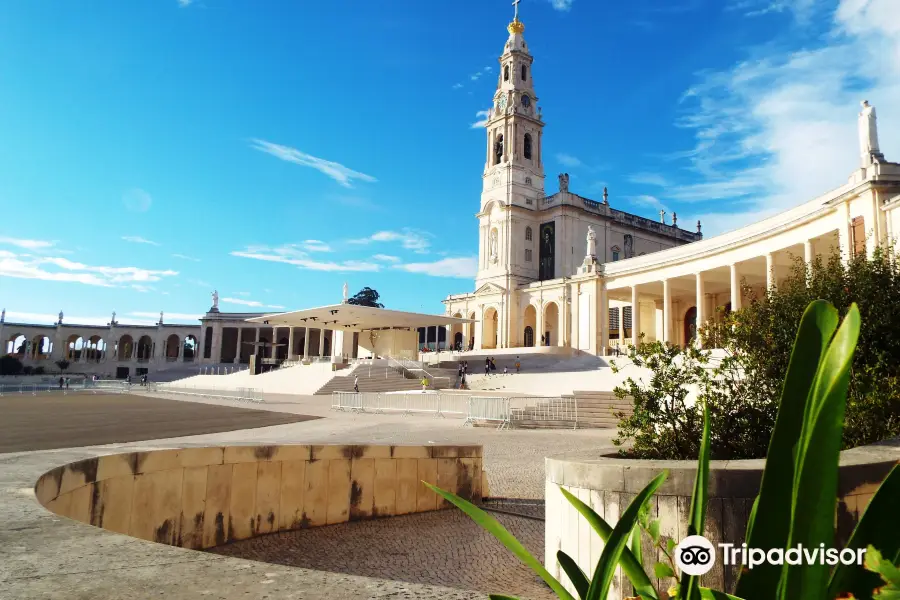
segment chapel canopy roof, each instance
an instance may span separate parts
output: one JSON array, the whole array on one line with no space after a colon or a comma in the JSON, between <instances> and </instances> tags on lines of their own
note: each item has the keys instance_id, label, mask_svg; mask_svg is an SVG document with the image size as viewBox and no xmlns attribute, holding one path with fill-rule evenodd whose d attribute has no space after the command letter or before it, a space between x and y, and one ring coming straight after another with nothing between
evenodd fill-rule
<instances>
[{"instance_id":1,"label":"chapel canopy roof","mask_svg":"<svg viewBox=\"0 0 900 600\"><path fill-rule=\"evenodd\" d=\"M281 326L292 326L334 329L346 329L355 331L368 330L413 328L469 323L474 322L470 319L383 309L342 303L323 307L273 314L247 319L248 322Z\"/></svg>"}]
</instances>

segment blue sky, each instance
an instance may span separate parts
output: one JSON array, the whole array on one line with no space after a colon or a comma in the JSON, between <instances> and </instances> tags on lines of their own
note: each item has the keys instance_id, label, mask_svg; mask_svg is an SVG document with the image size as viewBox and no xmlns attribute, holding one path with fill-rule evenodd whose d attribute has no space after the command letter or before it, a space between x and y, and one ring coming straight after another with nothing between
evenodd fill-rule
<instances>
[{"instance_id":1,"label":"blue sky","mask_svg":"<svg viewBox=\"0 0 900 600\"><path fill-rule=\"evenodd\" d=\"M192 321L209 307L211 290L219 290L222 311L295 309L340 301L341 286L377 288L389 308L440 312L446 294L472 291L484 141L478 113L489 106L512 8L507 0L462 0L449 4L419 0L300 2L289 0L106 0L90 3L11 0L0 11L0 236L0 302L10 320L51 321L62 308L68 322L106 322L114 309L122 322L154 322L162 309L170 321ZM612 206L654 218L662 206L686 227L702 218L706 234L721 232L796 205L841 184L856 165L856 113L863 97L878 107L882 147L889 160L900 159L900 87L900 3L895 0L645 0L617 3L576 0L522 0L520 11L534 60L534 81L545 120L544 153L549 193L555 192L555 173L570 172L572 192L597 199L608 185Z\"/></svg>"}]
</instances>

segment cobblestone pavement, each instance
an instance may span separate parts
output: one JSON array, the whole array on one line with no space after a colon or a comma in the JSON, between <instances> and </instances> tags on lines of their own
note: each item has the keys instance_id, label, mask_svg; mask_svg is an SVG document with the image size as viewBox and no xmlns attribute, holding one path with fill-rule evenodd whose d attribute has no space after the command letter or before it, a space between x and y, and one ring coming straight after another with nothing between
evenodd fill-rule
<instances>
[{"instance_id":1,"label":"cobblestone pavement","mask_svg":"<svg viewBox=\"0 0 900 600\"><path fill-rule=\"evenodd\" d=\"M310 569L414 583L505 594L525 599L542 600L556 597L546 585L508 550L460 511L450 509L429 513L324 527L265 536L211 549L217 554ZM543 521L506 515L494 515L536 557L543 557Z\"/></svg>"}]
</instances>

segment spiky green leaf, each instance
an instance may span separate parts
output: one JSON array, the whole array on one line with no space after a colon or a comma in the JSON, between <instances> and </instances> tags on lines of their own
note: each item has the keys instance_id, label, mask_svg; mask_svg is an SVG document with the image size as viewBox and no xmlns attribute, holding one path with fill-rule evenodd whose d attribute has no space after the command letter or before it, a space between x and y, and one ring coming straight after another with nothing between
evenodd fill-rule
<instances>
[{"instance_id":1,"label":"spiky green leaf","mask_svg":"<svg viewBox=\"0 0 900 600\"><path fill-rule=\"evenodd\" d=\"M605 544L591 581L591 584L586 597L587 600L600 600L606 598L617 565L638 519L640 510L647 501L663 483L669 473L665 471L656 477L640 491L621 516Z\"/></svg>"},{"instance_id":2,"label":"spiky green leaf","mask_svg":"<svg viewBox=\"0 0 900 600\"><path fill-rule=\"evenodd\" d=\"M564 588L562 584L551 575L506 528L495 519L480 508L454 494L441 489L423 481L424 485L454 505L465 513L480 526L490 533L518 557L521 561L535 572L556 593L559 598L567 600L575 600L573 596Z\"/></svg>"},{"instance_id":3,"label":"spiky green leaf","mask_svg":"<svg viewBox=\"0 0 900 600\"><path fill-rule=\"evenodd\" d=\"M666 578L675 577L675 573L671 566L665 563L657 562L654 566L654 574L657 578L662 579Z\"/></svg>"},{"instance_id":4,"label":"spiky green leaf","mask_svg":"<svg viewBox=\"0 0 900 600\"><path fill-rule=\"evenodd\" d=\"M626 548L620 558L620 566L634 588L636 593L646 600L659 600L658 593L645 572L641 564L630 550ZM589 506L560 486L560 491L564 496L588 522L604 542L607 542L614 529Z\"/></svg>"},{"instance_id":5,"label":"spiky green leaf","mask_svg":"<svg viewBox=\"0 0 900 600\"><path fill-rule=\"evenodd\" d=\"M792 547L799 544L807 548L832 547L834 540L834 523L838 483L838 466L851 364L860 330L860 317L858 307L853 303L820 362L806 408L800 438L797 445L790 534L787 546ZM824 597L827 591L829 567L823 564L801 564L783 568L783 584L779 588L780 597L784 600L808 597ZM773 463L774 456L767 459L767 464ZM761 507L756 519L761 518Z\"/></svg>"},{"instance_id":6,"label":"spiky green leaf","mask_svg":"<svg viewBox=\"0 0 900 600\"><path fill-rule=\"evenodd\" d=\"M826 300L811 302L802 315L782 390L778 413L767 453L768 458L762 478L759 496L754 501L746 537L748 546L765 550L786 547L790 528L794 473L793 450L801 434L806 404L815 379L819 363L839 322L838 311ZM781 568L773 565L762 565L741 574L736 589L737 594L750 600L770 600L776 597Z\"/></svg>"},{"instance_id":7,"label":"spiky green leaf","mask_svg":"<svg viewBox=\"0 0 900 600\"><path fill-rule=\"evenodd\" d=\"M567 575L575 588L578 595L581 600L585 599L590 583L585 574L573 559L567 554L560 549L557 553L557 559L561 567Z\"/></svg>"}]
</instances>

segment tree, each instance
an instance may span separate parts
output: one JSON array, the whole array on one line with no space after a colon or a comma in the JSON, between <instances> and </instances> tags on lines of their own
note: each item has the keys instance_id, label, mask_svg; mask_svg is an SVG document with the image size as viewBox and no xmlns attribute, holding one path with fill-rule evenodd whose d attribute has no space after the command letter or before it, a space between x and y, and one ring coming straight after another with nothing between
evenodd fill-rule
<instances>
[{"instance_id":1,"label":"tree","mask_svg":"<svg viewBox=\"0 0 900 600\"><path fill-rule=\"evenodd\" d=\"M62 359L60 360L55 361L55 363L60 370L60 371L64 371L69 367L70 363L68 360Z\"/></svg>"},{"instance_id":2,"label":"tree","mask_svg":"<svg viewBox=\"0 0 900 600\"><path fill-rule=\"evenodd\" d=\"M23 369L23 365L21 360L15 356L11 355L7 355L0 357L0 375L17 375L21 373Z\"/></svg>"},{"instance_id":3,"label":"tree","mask_svg":"<svg viewBox=\"0 0 900 600\"><path fill-rule=\"evenodd\" d=\"M366 306L378 308L384 308L384 305L378 302L380 296L377 291L369 287L365 287L352 297L348 299L348 303L353 305Z\"/></svg>"},{"instance_id":4,"label":"tree","mask_svg":"<svg viewBox=\"0 0 900 600\"><path fill-rule=\"evenodd\" d=\"M729 361L742 371L744 382L740 391L742 403L775 403L790 360L791 351L803 311L812 300L823 299L833 304L843 316L854 302L859 306L863 324L852 366L843 434L843 448L874 443L900 434L900 305L896 302L900 289L900 263L893 249L877 248L870 258L861 253L845 263L837 253L824 257L817 257L809 267L800 258L796 259L788 276L774 288L757 298L746 288L750 301L743 309L730 314L720 323L708 325L700 334L715 346L727 349Z\"/></svg>"}]
</instances>

